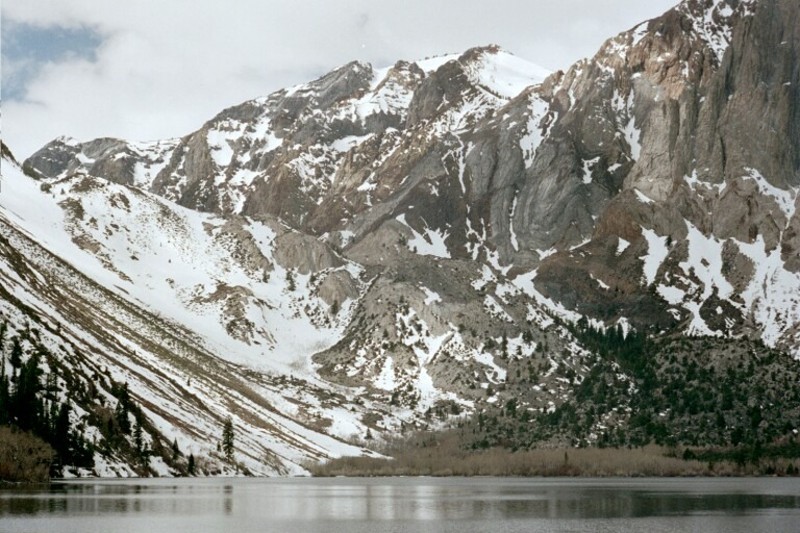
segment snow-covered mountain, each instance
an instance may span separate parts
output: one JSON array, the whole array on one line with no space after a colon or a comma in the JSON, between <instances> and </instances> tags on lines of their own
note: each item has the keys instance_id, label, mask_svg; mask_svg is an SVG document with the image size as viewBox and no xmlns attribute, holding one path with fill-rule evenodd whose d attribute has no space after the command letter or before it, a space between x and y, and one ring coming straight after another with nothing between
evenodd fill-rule
<instances>
[{"instance_id":1,"label":"snow-covered mountain","mask_svg":"<svg viewBox=\"0 0 800 533\"><path fill-rule=\"evenodd\" d=\"M4 158L0 218L7 246L2 265L4 281L20 301L2 310L20 328L22 304L39 321L67 332L87 354L96 345L99 360L145 404L157 430L171 437L174 418L201 416L206 429L177 435L211 459L220 418L231 410L253 436L241 445L253 472L300 472L303 460L362 451L344 442L406 427L435 426L441 420L519 397L532 412L546 412L571 396L596 359L564 326L586 316L594 325L632 327L654 333L756 338L800 358L800 92L800 11L793 0L686 0L667 13L608 40L594 57L552 74L495 46L380 69L352 62L314 81L229 108L184 138L145 143L105 139L83 142L59 137L18 166ZM204 414L188 410L189 397L198 398Z\"/></svg>"}]
</instances>

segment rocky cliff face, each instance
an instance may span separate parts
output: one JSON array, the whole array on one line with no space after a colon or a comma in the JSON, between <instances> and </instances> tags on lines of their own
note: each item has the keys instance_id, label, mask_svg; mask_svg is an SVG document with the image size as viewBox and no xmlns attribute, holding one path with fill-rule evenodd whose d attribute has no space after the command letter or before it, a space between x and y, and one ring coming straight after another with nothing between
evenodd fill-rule
<instances>
[{"instance_id":1,"label":"rocky cliff face","mask_svg":"<svg viewBox=\"0 0 800 533\"><path fill-rule=\"evenodd\" d=\"M798 85L797 51L798 7L795 2L686 2L665 15L607 42L593 62L605 73L593 76L595 90L606 90L606 98L577 99L597 114L607 102L628 101L631 108L628 165L620 192L611 198L591 232L591 241L576 250L556 254L541 266L541 289L558 300L571 299L578 308L603 315L643 314L642 324L654 322L703 334L735 334L761 330L787 349L797 345L793 333L797 319L797 256L796 247L798 186L800 182L797 127ZM601 157L592 177L612 155L613 138L594 136L599 147L585 157ZM609 292L586 279L608 265L604 283L612 288ZM565 267L584 280L579 287L564 281ZM620 251L622 242L631 242L631 247ZM768 307L784 309L775 315Z\"/></svg>"},{"instance_id":2,"label":"rocky cliff face","mask_svg":"<svg viewBox=\"0 0 800 533\"><path fill-rule=\"evenodd\" d=\"M793 0L686 0L665 14L609 39L595 56L551 74L494 46L472 49L460 55L396 64L386 70L352 62L315 81L229 108L184 138L146 144L104 138L84 143L64 138L55 140L27 160L23 166L57 197L71 219L73 238L137 284L117 242L98 228L103 209L91 221L81 183L115 183L117 194L160 198L208 215L206 236L227 240L243 265L241 277L213 270L216 282L168 283L185 324L190 322L183 310L213 309L226 334L213 340L231 353L292 352L298 367L363 393L370 401L403 412L395 418L365 415L364 424L377 431L419 421L419 416L451 404L454 412L500 401L524 387L529 408L547 410L571 394L570 380L582 380L593 358L563 325L585 316L597 324L694 335L755 337L800 357L800 6ZM280 332L287 324L300 324L325 334L320 342L298 343ZM268 228L269 251L254 236L255 227ZM123 206L111 196L90 205ZM125 249L141 259L134 242Z\"/></svg>"}]
</instances>

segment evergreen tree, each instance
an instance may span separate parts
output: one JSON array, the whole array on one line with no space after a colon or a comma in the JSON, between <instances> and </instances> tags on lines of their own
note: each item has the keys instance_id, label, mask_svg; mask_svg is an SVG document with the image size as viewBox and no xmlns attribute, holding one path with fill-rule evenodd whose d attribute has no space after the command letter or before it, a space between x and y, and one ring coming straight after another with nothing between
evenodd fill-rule
<instances>
[{"instance_id":1,"label":"evergreen tree","mask_svg":"<svg viewBox=\"0 0 800 533\"><path fill-rule=\"evenodd\" d=\"M90 468L94 466L94 448L92 444L87 441L81 432L76 430L70 432L69 451L67 457L67 463L76 466Z\"/></svg>"},{"instance_id":2,"label":"evergreen tree","mask_svg":"<svg viewBox=\"0 0 800 533\"><path fill-rule=\"evenodd\" d=\"M143 450L143 435L141 425L138 416L135 420L134 435L134 445L137 453L141 458Z\"/></svg>"},{"instance_id":3,"label":"evergreen tree","mask_svg":"<svg viewBox=\"0 0 800 533\"><path fill-rule=\"evenodd\" d=\"M190 454L188 459L187 470L188 474L190 475L194 475L195 473L195 459L193 454Z\"/></svg>"},{"instance_id":4,"label":"evergreen tree","mask_svg":"<svg viewBox=\"0 0 800 533\"><path fill-rule=\"evenodd\" d=\"M22 354L23 354L21 346L19 342L18 337L14 337L12 341L12 347L9 361L12 366L12 381L16 381L17 371L21 368L22 364Z\"/></svg>"},{"instance_id":5,"label":"evergreen tree","mask_svg":"<svg viewBox=\"0 0 800 533\"><path fill-rule=\"evenodd\" d=\"M0 379L0 425L7 425L10 421L10 394L9 381L4 372Z\"/></svg>"},{"instance_id":6,"label":"evergreen tree","mask_svg":"<svg viewBox=\"0 0 800 533\"><path fill-rule=\"evenodd\" d=\"M234 448L234 429L231 417L227 417L224 424L222 438L222 450L226 458L229 462L233 462Z\"/></svg>"},{"instance_id":7,"label":"evergreen tree","mask_svg":"<svg viewBox=\"0 0 800 533\"><path fill-rule=\"evenodd\" d=\"M121 433L125 434L129 434L131 430L127 407L120 400L115 409L114 416L118 426Z\"/></svg>"},{"instance_id":8,"label":"evergreen tree","mask_svg":"<svg viewBox=\"0 0 800 533\"><path fill-rule=\"evenodd\" d=\"M39 359L38 354L34 354L22 365L17 381L16 387L11 400L11 418L22 430L32 430L38 428L42 407L37 395L41 388L40 377L43 373L39 367Z\"/></svg>"},{"instance_id":9,"label":"evergreen tree","mask_svg":"<svg viewBox=\"0 0 800 533\"><path fill-rule=\"evenodd\" d=\"M121 432L126 435L130 434L131 428L129 417L130 409L130 397L128 391L128 386L126 382L117 393L118 403L115 409L114 415L120 431Z\"/></svg>"},{"instance_id":10,"label":"evergreen tree","mask_svg":"<svg viewBox=\"0 0 800 533\"><path fill-rule=\"evenodd\" d=\"M4 361L4 356L5 338L8 326L6 321L2 321L4 322L0 325L0 351L3 355L3 363Z\"/></svg>"},{"instance_id":11,"label":"evergreen tree","mask_svg":"<svg viewBox=\"0 0 800 533\"><path fill-rule=\"evenodd\" d=\"M68 403L62 403L54 424L52 444L57 454L62 460L62 462L68 462L70 439L70 420L69 422L70 407Z\"/></svg>"}]
</instances>

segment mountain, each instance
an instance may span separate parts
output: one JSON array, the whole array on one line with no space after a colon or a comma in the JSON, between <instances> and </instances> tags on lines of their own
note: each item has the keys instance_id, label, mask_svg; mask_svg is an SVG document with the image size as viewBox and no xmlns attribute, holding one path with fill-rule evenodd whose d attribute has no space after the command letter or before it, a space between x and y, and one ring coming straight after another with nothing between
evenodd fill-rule
<instances>
[{"instance_id":1,"label":"mountain","mask_svg":"<svg viewBox=\"0 0 800 533\"><path fill-rule=\"evenodd\" d=\"M28 315L56 346L65 331L140 402L150 425L167 441L176 431L181 449L193 448L223 469L226 463L213 448L226 413L251 436L238 450L252 473L301 472L303 461L367 451L345 442L413 427L438 427L457 417L508 405L535 416L555 413L581 399L581 384L598 384L598 370L625 391L664 373L678 338L688 360L715 367L726 348L748 364L764 354L788 375L745 373L773 386L791 378L794 363L779 352L800 358L800 67L800 7L792 0L686 0L664 14L607 40L595 56L552 74L493 45L382 69L353 61L314 81L231 107L183 138L143 143L104 138L83 143L66 137L53 140L19 166L4 158L2 208L4 286L13 287L2 314L19 337ZM593 418L582 435L596 443L609 421L633 424L636 395L594 407L627 414ZM717 438L729 440L747 405L733 402ZM774 438L796 426L797 411L788 405L789 427L754 427L756 438ZM627 339L644 366L616 347ZM682 442L691 437L665 426L667 435ZM643 440L659 437L645 420ZM203 431L191 430L191 417L201 416ZM186 410L191 396L204 414ZM660 340L642 345L640 334ZM545 430L542 439L563 438Z\"/></svg>"}]
</instances>

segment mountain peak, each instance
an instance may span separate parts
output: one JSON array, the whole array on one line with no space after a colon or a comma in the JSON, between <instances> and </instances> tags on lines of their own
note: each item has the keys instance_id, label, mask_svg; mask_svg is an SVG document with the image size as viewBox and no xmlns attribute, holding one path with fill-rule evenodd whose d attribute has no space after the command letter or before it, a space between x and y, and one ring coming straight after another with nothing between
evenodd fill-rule
<instances>
[{"instance_id":1,"label":"mountain peak","mask_svg":"<svg viewBox=\"0 0 800 533\"><path fill-rule=\"evenodd\" d=\"M500 96L507 98L512 98L516 96L529 86L539 84L551 74L549 70L518 57L495 44L491 44L486 46L471 48L458 57L458 61L464 65L473 82Z\"/></svg>"},{"instance_id":2,"label":"mountain peak","mask_svg":"<svg viewBox=\"0 0 800 533\"><path fill-rule=\"evenodd\" d=\"M674 9L685 16L691 23L696 36L704 40L715 54L717 61L721 62L723 56L731 41L733 28L741 17L752 15L758 3L756 0L686 0Z\"/></svg>"}]
</instances>

